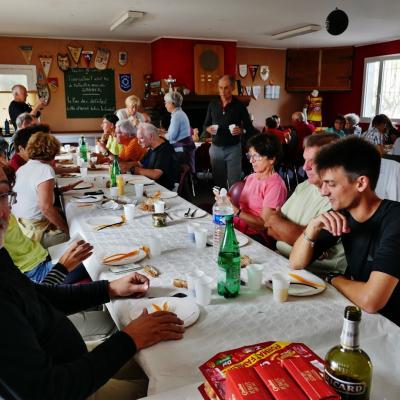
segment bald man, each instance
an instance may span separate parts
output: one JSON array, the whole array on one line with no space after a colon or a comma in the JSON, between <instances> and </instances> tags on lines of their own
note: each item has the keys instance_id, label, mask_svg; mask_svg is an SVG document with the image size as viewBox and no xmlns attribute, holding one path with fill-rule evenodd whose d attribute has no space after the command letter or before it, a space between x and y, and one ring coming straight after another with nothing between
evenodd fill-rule
<instances>
[{"instance_id":1,"label":"bald man","mask_svg":"<svg viewBox=\"0 0 400 400\"><path fill-rule=\"evenodd\" d=\"M27 89L22 85L13 85L12 90L13 99L9 106L9 113L10 119L16 131L17 129L16 119L19 115L23 113L28 113L37 119L40 115L40 111L48 104L42 99L40 99L33 108L26 102L27 96Z\"/></svg>"}]
</instances>

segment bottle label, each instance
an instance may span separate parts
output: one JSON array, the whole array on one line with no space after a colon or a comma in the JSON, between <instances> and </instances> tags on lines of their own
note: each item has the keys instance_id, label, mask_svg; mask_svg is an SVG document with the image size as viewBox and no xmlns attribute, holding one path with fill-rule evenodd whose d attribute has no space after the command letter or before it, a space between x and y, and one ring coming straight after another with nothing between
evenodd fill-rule
<instances>
[{"instance_id":1,"label":"bottle label","mask_svg":"<svg viewBox=\"0 0 400 400\"><path fill-rule=\"evenodd\" d=\"M340 379L334 376L325 369L324 372L325 381L337 392L340 394L356 396L360 396L366 394L367 390L367 384L364 382L352 382Z\"/></svg>"},{"instance_id":2,"label":"bottle label","mask_svg":"<svg viewBox=\"0 0 400 400\"><path fill-rule=\"evenodd\" d=\"M221 225L221 226L225 226L225 216L223 215L215 215L217 214L213 215L213 220L214 224Z\"/></svg>"},{"instance_id":3,"label":"bottle label","mask_svg":"<svg viewBox=\"0 0 400 400\"><path fill-rule=\"evenodd\" d=\"M359 346L359 321L353 321L347 320L345 317L341 336L341 345L346 348L351 349L358 348Z\"/></svg>"}]
</instances>

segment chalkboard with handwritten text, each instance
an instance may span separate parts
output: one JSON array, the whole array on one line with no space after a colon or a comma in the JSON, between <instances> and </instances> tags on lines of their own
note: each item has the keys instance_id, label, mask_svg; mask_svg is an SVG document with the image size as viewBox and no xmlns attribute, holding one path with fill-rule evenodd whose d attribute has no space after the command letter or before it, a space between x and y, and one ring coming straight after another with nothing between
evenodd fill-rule
<instances>
[{"instance_id":1,"label":"chalkboard with handwritten text","mask_svg":"<svg viewBox=\"0 0 400 400\"><path fill-rule=\"evenodd\" d=\"M66 107L67 118L91 118L102 117L104 114L115 111L115 90L114 69L99 70L94 68L89 69L83 68L71 68L64 72Z\"/></svg>"}]
</instances>

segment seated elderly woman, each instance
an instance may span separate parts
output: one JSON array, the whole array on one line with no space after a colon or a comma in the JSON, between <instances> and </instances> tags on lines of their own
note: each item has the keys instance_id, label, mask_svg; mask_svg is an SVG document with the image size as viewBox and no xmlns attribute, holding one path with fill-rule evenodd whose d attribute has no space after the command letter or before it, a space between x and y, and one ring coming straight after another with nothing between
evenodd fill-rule
<instances>
[{"instance_id":1,"label":"seated elderly woman","mask_svg":"<svg viewBox=\"0 0 400 400\"><path fill-rule=\"evenodd\" d=\"M131 124L129 120L125 120L121 121L118 121L116 125L116 133L117 143L122 146L118 156L119 157L120 165L122 172L124 173L129 170L132 166L137 165L137 162L141 161L147 150L140 145L136 136L137 129Z\"/></svg>"},{"instance_id":2,"label":"seated elderly woman","mask_svg":"<svg viewBox=\"0 0 400 400\"><path fill-rule=\"evenodd\" d=\"M191 129L189 120L186 114L181 108L183 100L182 95L178 92L169 92L164 97L165 106L168 112L171 113L171 119L169 127L165 137L173 146L178 154L178 157L182 163L187 164L190 166L192 173L195 173L195 167L194 163L195 155L195 146L191 134Z\"/></svg>"},{"instance_id":3,"label":"seated elderly woman","mask_svg":"<svg viewBox=\"0 0 400 400\"><path fill-rule=\"evenodd\" d=\"M344 116L339 114L335 117L334 121L333 126L325 130L325 133L334 133L338 135L340 137L345 137L346 134L345 133L344 129L346 122L346 120Z\"/></svg>"},{"instance_id":4,"label":"seated elderly woman","mask_svg":"<svg viewBox=\"0 0 400 400\"><path fill-rule=\"evenodd\" d=\"M245 178L245 183L239 199L239 204L232 204L235 214L234 223L236 228L248 235L261 242L265 242L264 227L265 223L270 214L276 209L282 206L287 197L287 190L284 182L277 172L275 172L274 167L281 154L281 145L278 138L274 135L268 134L259 134L249 139L248 144L249 149L247 156L252 165L254 172Z\"/></svg>"},{"instance_id":5,"label":"seated elderly woman","mask_svg":"<svg viewBox=\"0 0 400 400\"><path fill-rule=\"evenodd\" d=\"M382 114L377 114L372 120L371 125L367 131L362 134L362 137L369 142L377 147L378 150L382 155L384 151L384 135L386 131L387 117Z\"/></svg>"},{"instance_id":6,"label":"seated elderly woman","mask_svg":"<svg viewBox=\"0 0 400 400\"><path fill-rule=\"evenodd\" d=\"M115 114L111 113L108 113L104 115L101 127L103 129L103 133L99 141L96 142L102 154L97 154L98 157L102 155L106 157L110 154L119 154L120 149L121 149L116 140L116 136L115 132L116 124L119 120ZM98 159L98 163L102 163L102 158Z\"/></svg>"},{"instance_id":7,"label":"seated elderly woman","mask_svg":"<svg viewBox=\"0 0 400 400\"><path fill-rule=\"evenodd\" d=\"M263 133L268 133L273 134L278 137L279 141L283 144L285 144L289 142L291 137L290 134L290 129L285 130L283 129L279 129L278 121L276 118L272 117L268 117L266 120L266 125L264 129L263 128Z\"/></svg>"},{"instance_id":8,"label":"seated elderly woman","mask_svg":"<svg viewBox=\"0 0 400 400\"><path fill-rule=\"evenodd\" d=\"M349 113L344 116L345 120L345 122L344 131L346 136L349 135L353 134L357 136L361 136L362 132L362 128L358 125L360 118L357 114L353 113Z\"/></svg>"},{"instance_id":9,"label":"seated elderly woman","mask_svg":"<svg viewBox=\"0 0 400 400\"><path fill-rule=\"evenodd\" d=\"M171 144L163 138L159 136L159 130L153 125L149 123L140 123L138 127L137 137L141 146L149 150L146 156L146 168L140 162L135 164L129 171L133 174L142 175L154 180L161 185L170 190L174 188L175 184L179 182L180 168L180 164L175 151Z\"/></svg>"},{"instance_id":10,"label":"seated elderly woman","mask_svg":"<svg viewBox=\"0 0 400 400\"><path fill-rule=\"evenodd\" d=\"M58 209L54 205L55 172L51 164L58 153L60 149L60 143L55 137L48 133L38 132L29 139L26 150L28 154L29 159L27 163L18 169L16 176L16 182L14 190L17 194L18 201L13 205L12 210L17 219L24 234L34 240L41 241L42 245L46 248L54 244L61 243L68 239L68 225Z\"/></svg>"}]
</instances>

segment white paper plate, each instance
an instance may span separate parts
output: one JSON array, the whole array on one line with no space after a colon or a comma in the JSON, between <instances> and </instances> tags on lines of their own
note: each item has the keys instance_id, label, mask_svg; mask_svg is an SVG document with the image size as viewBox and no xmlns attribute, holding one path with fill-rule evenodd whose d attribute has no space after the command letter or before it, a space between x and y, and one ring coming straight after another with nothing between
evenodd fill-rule
<instances>
[{"instance_id":1,"label":"white paper plate","mask_svg":"<svg viewBox=\"0 0 400 400\"><path fill-rule=\"evenodd\" d=\"M147 185L154 184L154 180L151 179L145 176L137 175L133 175L135 176L127 176L126 179L129 185L130 184L142 184Z\"/></svg>"},{"instance_id":2,"label":"white paper plate","mask_svg":"<svg viewBox=\"0 0 400 400\"><path fill-rule=\"evenodd\" d=\"M188 208L180 210L178 210L173 212L173 215L179 218L188 219L192 219L201 218L207 215L207 212L203 210L198 208L197 211L193 217L190 217L190 216L196 208L191 208L191 210L189 216L185 216L184 214L188 211Z\"/></svg>"},{"instance_id":3,"label":"white paper plate","mask_svg":"<svg viewBox=\"0 0 400 400\"><path fill-rule=\"evenodd\" d=\"M114 249L106 251L101 254L101 263L105 265L111 266L124 265L136 263L140 261L146 257L146 253L141 249L137 246L117 246L112 248ZM139 249L139 252L133 256L116 261L112 262L103 262L103 258L116 254L124 254L129 253L134 251Z\"/></svg>"},{"instance_id":4,"label":"white paper plate","mask_svg":"<svg viewBox=\"0 0 400 400\"><path fill-rule=\"evenodd\" d=\"M92 227L96 227L102 225L114 224L121 222L121 216L101 216L97 217L94 217L86 219L86 223Z\"/></svg>"},{"instance_id":5,"label":"white paper plate","mask_svg":"<svg viewBox=\"0 0 400 400\"><path fill-rule=\"evenodd\" d=\"M175 192L167 191L161 191L160 194L160 199L170 199L178 196L179 195ZM151 192L147 195L151 197L152 193L153 192Z\"/></svg>"},{"instance_id":6,"label":"white paper plate","mask_svg":"<svg viewBox=\"0 0 400 400\"><path fill-rule=\"evenodd\" d=\"M72 173L67 172L69 173L65 173L59 174L58 173L57 178L65 179L72 178L76 178L81 177L81 174L79 173L70 172Z\"/></svg>"},{"instance_id":7,"label":"white paper plate","mask_svg":"<svg viewBox=\"0 0 400 400\"><path fill-rule=\"evenodd\" d=\"M147 299L135 299L135 309L131 311L130 315L131 319L135 319L139 317L142 313L144 308L147 308L148 312L151 313L156 312L152 306L153 303L158 306L162 309L164 303L167 303L169 310L177 315L180 319L184 321L184 327L188 327L192 325L196 322L200 315L200 309L198 305L191 299L187 298L165 297L159 297L161 298Z\"/></svg>"},{"instance_id":8,"label":"white paper plate","mask_svg":"<svg viewBox=\"0 0 400 400\"><path fill-rule=\"evenodd\" d=\"M288 278L289 278L291 282L289 289L289 295L294 296L309 296L321 293L326 289L326 283L322 279L317 276L306 270L295 270L287 272ZM294 277L293 274L298 276L305 279L316 287L311 287L306 285L300 284L301 282ZM271 275L267 277L266 286L272 289L272 281L271 283L272 272ZM288 274L292 274L291 276Z\"/></svg>"},{"instance_id":9,"label":"white paper plate","mask_svg":"<svg viewBox=\"0 0 400 400\"><path fill-rule=\"evenodd\" d=\"M94 184L93 183L83 182L73 187L75 188L71 190L73 191L74 190L84 190L84 189L88 190L93 188L94 186Z\"/></svg>"},{"instance_id":10,"label":"white paper plate","mask_svg":"<svg viewBox=\"0 0 400 400\"><path fill-rule=\"evenodd\" d=\"M239 234L236 232L235 232L237 240L238 240L239 247L242 247L249 243L249 239L247 236ZM213 244L213 236L214 235L210 234L207 239L207 243L212 246Z\"/></svg>"},{"instance_id":11,"label":"white paper plate","mask_svg":"<svg viewBox=\"0 0 400 400\"><path fill-rule=\"evenodd\" d=\"M103 200L103 195L93 195L87 196L81 195L83 196L77 195L76 197L72 197L71 200L71 202L78 203L96 203L102 200Z\"/></svg>"}]
</instances>

